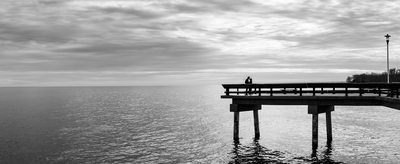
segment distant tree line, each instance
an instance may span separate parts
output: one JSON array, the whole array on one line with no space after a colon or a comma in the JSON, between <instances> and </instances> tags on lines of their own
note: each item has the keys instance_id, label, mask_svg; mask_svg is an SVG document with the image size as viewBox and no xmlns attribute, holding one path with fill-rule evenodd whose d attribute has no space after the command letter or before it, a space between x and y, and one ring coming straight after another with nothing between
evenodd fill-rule
<instances>
[{"instance_id":1,"label":"distant tree line","mask_svg":"<svg viewBox=\"0 0 400 164\"><path fill-rule=\"evenodd\" d=\"M357 74L350 76L348 76L346 80L347 83L357 83L376 82L387 82L387 72L378 73L374 73L373 72L369 73ZM390 70L389 68L390 76L390 82L400 82L400 69L392 68Z\"/></svg>"}]
</instances>

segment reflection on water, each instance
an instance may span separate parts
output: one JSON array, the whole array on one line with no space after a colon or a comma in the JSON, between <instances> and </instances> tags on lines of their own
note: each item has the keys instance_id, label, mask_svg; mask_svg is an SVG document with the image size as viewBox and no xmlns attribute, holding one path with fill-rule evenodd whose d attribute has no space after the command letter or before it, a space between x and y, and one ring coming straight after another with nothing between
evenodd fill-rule
<instances>
[{"instance_id":1,"label":"reflection on water","mask_svg":"<svg viewBox=\"0 0 400 164\"><path fill-rule=\"evenodd\" d=\"M332 146L332 142L327 142L327 146L326 144L325 148L324 152L323 150L320 156L318 157L317 155L319 154L316 154L316 150L313 150L313 152L312 156L314 156L314 163L321 163L338 164L343 164L343 162L336 162L331 158L333 149ZM315 152L315 156L314 154Z\"/></svg>"},{"instance_id":2,"label":"reflection on water","mask_svg":"<svg viewBox=\"0 0 400 164\"><path fill-rule=\"evenodd\" d=\"M228 162L230 163L282 163L284 158L284 153L277 151L273 151L259 144L258 140L254 140L252 144L250 145L243 145L239 143L241 142L234 142L233 145L234 148L230 154L232 154L232 161Z\"/></svg>"},{"instance_id":3,"label":"reflection on water","mask_svg":"<svg viewBox=\"0 0 400 164\"><path fill-rule=\"evenodd\" d=\"M322 153L322 159L320 159L326 162L329 162L330 163L334 161L331 159L332 151L332 142L328 142L326 146L326 148ZM313 150L313 152L312 156L316 157L317 153L316 155L316 150Z\"/></svg>"},{"instance_id":4,"label":"reflection on water","mask_svg":"<svg viewBox=\"0 0 400 164\"><path fill-rule=\"evenodd\" d=\"M231 156L231 161L229 161L230 164L243 163L308 163L317 164L321 163L334 164L345 164L342 162L336 162L331 158L332 154L332 142L328 142L325 148L318 157L317 150L312 150L311 157L291 157L283 152L278 151L269 149L261 145L258 140L254 139L253 142L248 145L241 144L239 141L234 142L232 151L229 153Z\"/></svg>"}]
</instances>

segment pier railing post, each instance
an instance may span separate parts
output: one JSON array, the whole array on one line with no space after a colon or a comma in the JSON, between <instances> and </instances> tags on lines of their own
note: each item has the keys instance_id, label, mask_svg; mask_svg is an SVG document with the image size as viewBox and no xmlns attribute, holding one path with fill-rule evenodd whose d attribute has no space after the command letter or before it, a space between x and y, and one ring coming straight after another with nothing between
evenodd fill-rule
<instances>
[{"instance_id":1,"label":"pier railing post","mask_svg":"<svg viewBox=\"0 0 400 164\"><path fill-rule=\"evenodd\" d=\"M239 139L239 111L235 111L237 112L234 112L234 126L233 133L234 131L233 137L234 141L238 141Z\"/></svg>"},{"instance_id":2,"label":"pier railing post","mask_svg":"<svg viewBox=\"0 0 400 164\"><path fill-rule=\"evenodd\" d=\"M302 88L300 88L299 95L302 96Z\"/></svg>"},{"instance_id":3,"label":"pier railing post","mask_svg":"<svg viewBox=\"0 0 400 164\"><path fill-rule=\"evenodd\" d=\"M378 91L378 95L381 96L381 88L379 86Z\"/></svg>"},{"instance_id":4,"label":"pier railing post","mask_svg":"<svg viewBox=\"0 0 400 164\"><path fill-rule=\"evenodd\" d=\"M255 135L255 139L259 139L260 137L259 122L258 114L258 110L253 110L254 122Z\"/></svg>"},{"instance_id":5,"label":"pier railing post","mask_svg":"<svg viewBox=\"0 0 400 164\"><path fill-rule=\"evenodd\" d=\"M313 96L315 96L315 87L313 87Z\"/></svg>"}]
</instances>

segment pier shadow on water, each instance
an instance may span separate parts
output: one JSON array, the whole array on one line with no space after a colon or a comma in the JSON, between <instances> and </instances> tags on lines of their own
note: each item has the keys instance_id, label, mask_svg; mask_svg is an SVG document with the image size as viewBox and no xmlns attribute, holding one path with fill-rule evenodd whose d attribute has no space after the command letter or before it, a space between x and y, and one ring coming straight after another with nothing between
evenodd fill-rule
<instances>
[{"instance_id":1,"label":"pier shadow on water","mask_svg":"<svg viewBox=\"0 0 400 164\"><path fill-rule=\"evenodd\" d=\"M244 145L237 141L233 143L233 148L230 153L231 159L228 164L251 163L298 163L322 164L345 164L342 162L335 162L332 158L332 143L328 143L325 148L321 153L317 153L315 149L310 156L302 157L296 157L291 154L269 149L259 144L258 140L253 140L253 142L248 145Z\"/></svg>"}]
</instances>

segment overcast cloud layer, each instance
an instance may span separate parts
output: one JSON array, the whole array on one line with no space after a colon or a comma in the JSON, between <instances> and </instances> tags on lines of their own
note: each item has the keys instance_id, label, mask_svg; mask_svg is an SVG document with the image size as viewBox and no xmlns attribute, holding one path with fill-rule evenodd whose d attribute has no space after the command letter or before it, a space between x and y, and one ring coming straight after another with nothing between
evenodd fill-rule
<instances>
[{"instance_id":1,"label":"overcast cloud layer","mask_svg":"<svg viewBox=\"0 0 400 164\"><path fill-rule=\"evenodd\" d=\"M359 1L337 0L306 0L267 0L204 0L198 1L186 0L45 0L0 0L0 86L53 86L76 85L165 85L241 83L247 75L253 76L254 82L259 83L282 82L331 81L344 81L348 75L367 72L383 72L386 68L386 45L384 36L387 32L392 35L390 44L391 68L400 66L400 2L387 0L376 1L370 0Z\"/></svg>"}]
</instances>

